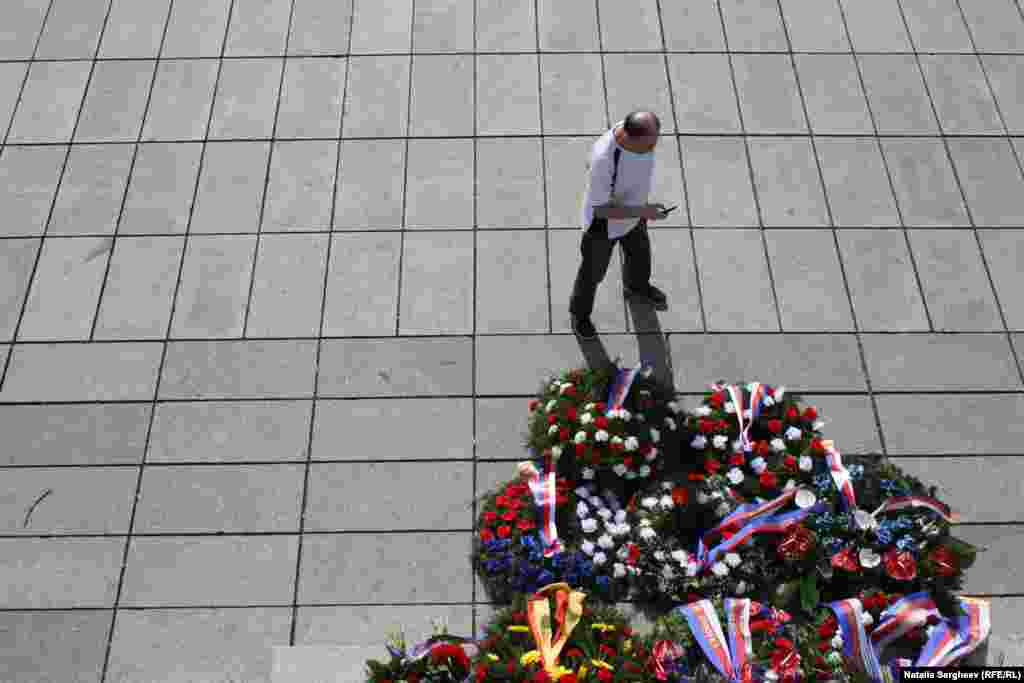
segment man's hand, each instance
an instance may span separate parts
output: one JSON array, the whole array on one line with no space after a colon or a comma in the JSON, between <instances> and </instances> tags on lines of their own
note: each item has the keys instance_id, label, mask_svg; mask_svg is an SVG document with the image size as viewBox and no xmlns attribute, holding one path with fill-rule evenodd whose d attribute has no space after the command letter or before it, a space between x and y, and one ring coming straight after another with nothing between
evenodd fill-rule
<instances>
[{"instance_id":1,"label":"man's hand","mask_svg":"<svg viewBox=\"0 0 1024 683\"><path fill-rule=\"evenodd\" d=\"M664 212L667 207L663 204L659 203L647 204L642 210L641 217L647 220L655 221L665 219L668 214Z\"/></svg>"}]
</instances>

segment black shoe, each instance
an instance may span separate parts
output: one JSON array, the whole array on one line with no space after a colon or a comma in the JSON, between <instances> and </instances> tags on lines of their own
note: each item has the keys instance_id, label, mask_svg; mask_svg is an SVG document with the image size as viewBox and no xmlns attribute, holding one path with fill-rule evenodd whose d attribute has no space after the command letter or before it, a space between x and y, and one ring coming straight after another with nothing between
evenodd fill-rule
<instances>
[{"instance_id":1,"label":"black shoe","mask_svg":"<svg viewBox=\"0 0 1024 683\"><path fill-rule=\"evenodd\" d=\"M630 298L642 301L650 304L657 310L667 310L667 296L660 290L654 286L648 285L646 290L640 291L633 290L628 287L624 287L623 292L624 296L628 299Z\"/></svg>"},{"instance_id":2,"label":"black shoe","mask_svg":"<svg viewBox=\"0 0 1024 683\"><path fill-rule=\"evenodd\" d=\"M570 314L573 333L582 340L594 340L597 336L597 332L589 317L580 317Z\"/></svg>"}]
</instances>

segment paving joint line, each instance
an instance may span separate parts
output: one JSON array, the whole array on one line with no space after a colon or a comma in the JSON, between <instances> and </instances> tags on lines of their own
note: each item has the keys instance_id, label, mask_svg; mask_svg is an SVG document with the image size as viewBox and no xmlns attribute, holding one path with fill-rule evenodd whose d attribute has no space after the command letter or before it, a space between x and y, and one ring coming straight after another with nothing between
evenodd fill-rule
<instances>
[{"instance_id":1,"label":"paving joint line","mask_svg":"<svg viewBox=\"0 0 1024 683\"><path fill-rule=\"evenodd\" d=\"M478 420L477 397L477 375L476 368L477 360L478 276L478 256L479 204L478 197L479 171L477 134L479 120L478 89L477 22L478 2L473 2L473 54L472 58L473 74L473 181L474 187L472 207L473 213L473 270L472 279L473 285L471 350L470 369L472 380L471 425L472 432L471 499L472 522L470 544L475 543L477 535L477 440ZM475 567L470 559L470 595L473 606L470 611L471 637L478 632L475 606L477 598ZM539 115L541 138L541 151L543 160L543 115L542 110ZM538 57L538 78L540 70ZM410 100L409 106L410 112L412 104Z\"/></svg>"},{"instance_id":2,"label":"paving joint line","mask_svg":"<svg viewBox=\"0 0 1024 683\"><path fill-rule=\"evenodd\" d=\"M404 141L404 153L402 215L401 228L399 232L399 242L396 284L395 317L395 336L400 338L401 301L404 260L405 234L408 227L408 194L410 155L410 143L413 83L414 71L415 7L415 0L411 0L410 41L408 81L406 102L407 106L406 126Z\"/></svg>"}]
</instances>

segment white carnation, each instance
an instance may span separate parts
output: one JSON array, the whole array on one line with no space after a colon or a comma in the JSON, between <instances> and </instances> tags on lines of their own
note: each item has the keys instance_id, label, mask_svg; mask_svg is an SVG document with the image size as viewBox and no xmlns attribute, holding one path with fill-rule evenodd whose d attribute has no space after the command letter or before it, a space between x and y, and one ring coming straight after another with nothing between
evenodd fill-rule
<instances>
[{"instance_id":1,"label":"white carnation","mask_svg":"<svg viewBox=\"0 0 1024 683\"><path fill-rule=\"evenodd\" d=\"M593 556L595 549L595 545L591 541L587 540L581 544L581 550L589 556Z\"/></svg>"},{"instance_id":2,"label":"white carnation","mask_svg":"<svg viewBox=\"0 0 1024 683\"><path fill-rule=\"evenodd\" d=\"M691 447L699 450L705 448L707 440L703 435L697 435L691 442Z\"/></svg>"},{"instance_id":3,"label":"white carnation","mask_svg":"<svg viewBox=\"0 0 1024 683\"><path fill-rule=\"evenodd\" d=\"M864 610L863 615L863 621L865 626L869 626L874 623L874 619L870 613Z\"/></svg>"},{"instance_id":4,"label":"white carnation","mask_svg":"<svg viewBox=\"0 0 1024 683\"><path fill-rule=\"evenodd\" d=\"M609 509L605 508L600 508L596 513L606 522L612 517L612 513Z\"/></svg>"},{"instance_id":5,"label":"white carnation","mask_svg":"<svg viewBox=\"0 0 1024 683\"><path fill-rule=\"evenodd\" d=\"M736 584L735 590L737 595L742 595L746 593L748 588L746 582L741 580Z\"/></svg>"},{"instance_id":6,"label":"white carnation","mask_svg":"<svg viewBox=\"0 0 1024 683\"><path fill-rule=\"evenodd\" d=\"M670 417L666 417L664 420L665 425L672 431L677 431L677 424L674 419Z\"/></svg>"},{"instance_id":7,"label":"white carnation","mask_svg":"<svg viewBox=\"0 0 1024 683\"><path fill-rule=\"evenodd\" d=\"M674 401L670 401L669 403L668 401L667 407L674 413L678 413L679 411L679 407L678 403Z\"/></svg>"},{"instance_id":8,"label":"white carnation","mask_svg":"<svg viewBox=\"0 0 1024 683\"><path fill-rule=\"evenodd\" d=\"M652 442L656 443L660 443L660 433L657 429L651 428L650 430L650 434Z\"/></svg>"},{"instance_id":9,"label":"white carnation","mask_svg":"<svg viewBox=\"0 0 1024 683\"><path fill-rule=\"evenodd\" d=\"M742 561L740 557L737 553L727 553L724 558L725 563L731 568L735 568L739 566Z\"/></svg>"},{"instance_id":10,"label":"white carnation","mask_svg":"<svg viewBox=\"0 0 1024 683\"><path fill-rule=\"evenodd\" d=\"M661 484L661 488L666 491L671 491L674 487L672 482L668 481L663 481Z\"/></svg>"},{"instance_id":11,"label":"white carnation","mask_svg":"<svg viewBox=\"0 0 1024 683\"><path fill-rule=\"evenodd\" d=\"M658 505L658 499L654 497L646 497L641 500L642 506L648 509L652 509Z\"/></svg>"},{"instance_id":12,"label":"white carnation","mask_svg":"<svg viewBox=\"0 0 1024 683\"><path fill-rule=\"evenodd\" d=\"M614 564L613 573L614 578L623 578L626 574L626 569L624 565L620 563Z\"/></svg>"},{"instance_id":13,"label":"white carnation","mask_svg":"<svg viewBox=\"0 0 1024 683\"><path fill-rule=\"evenodd\" d=\"M722 562L717 562L712 565L711 569L714 574L719 577L726 577L729 573L729 568Z\"/></svg>"},{"instance_id":14,"label":"white carnation","mask_svg":"<svg viewBox=\"0 0 1024 683\"><path fill-rule=\"evenodd\" d=\"M593 480L595 476L594 470L590 468L583 468L581 471L581 475L584 479L589 480Z\"/></svg>"},{"instance_id":15,"label":"white carnation","mask_svg":"<svg viewBox=\"0 0 1024 683\"><path fill-rule=\"evenodd\" d=\"M810 471L813 467L813 462L811 457L807 455L803 455L799 457L798 465L800 470L806 472Z\"/></svg>"},{"instance_id":16,"label":"white carnation","mask_svg":"<svg viewBox=\"0 0 1024 683\"><path fill-rule=\"evenodd\" d=\"M558 425L550 425L548 431L548 435L554 435L558 433L559 429Z\"/></svg>"},{"instance_id":17,"label":"white carnation","mask_svg":"<svg viewBox=\"0 0 1024 683\"><path fill-rule=\"evenodd\" d=\"M621 437L617 436L613 436L610 440L612 444L623 445L624 443L623 439Z\"/></svg>"},{"instance_id":18,"label":"white carnation","mask_svg":"<svg viewBox=\"0 0 1024 683\"><path fill-rule=\"evenodd\" d=\"M578 444L586 442L587 437L587 433L581 430L575 434L574 442Z\"/></svg>"},{"instance_id":19,"label":"white carnation","mask_svg":"<svg viewBox=\"0 0 1024 683\"><path fill-rule=\"evenodd\" d=\"M642 423L646 422L646 416L642 413L637 413L634 417L636 421Z\"/></svg>"},{"instance_id":20,"label":"white carnation","mask_svg":"<svg viewBox=\"0 0 1024 683\"><path fill-rule=\"evenodd\" d=\"M766 461L762 457L758 457L750 462L750 465L755 474L759 475L763 473L767 467Z\"/></svg>"},{"instance_id":21,"label":"white carnation","mask_svg":"<svg viewBox=\"0 0 1024 683\"><path fill-rule=\"evenodd\" d=\"M763 400L763 405L766 407L771 407L775 405L775 400L770 396L765 396Z\"/></svg>"},{"instance_id":22,"label":"white carnation","mask_svg":"<svg viewBox=\"0 0 1024 683\"><path fill-rule=\"evenodd\" d=\"M609 438L608 432L602 429L596 432L594 437L596 442L607 442Z\"/></svg>"},{"instance_id":23,"label":"white carnation","mask_svg":"<svg viewBox=\"0 0 1024 683\"><path fill-rule=\"evenodd\" d=\"M554 411L557 406L557 400L551 400L545 405L545 410L549 413Z\"/></svg>"},{"instance_id":24,"label":"white carnation","mask_svg":"<svg viewBox=\"0 0 1024 683\"><path fill-rule=\"evenodd\" d=\"M589 412L581 414L580 421L582 425L588 425L594 421L593 417Z\"/></svg>"},{"instance_id":25,"label":"white carnation","mask_svg":"<svg viewBox=\"0 0 1024 683\"><path fill-rule=\"evenodd\" d=\"M562 453L562 446L556 445L551 448L552 456L554 459L558 459Z\"/></svg>"},{"instance_id":26,"label":"white carnation","mask_svg":"<svg viewBox=\"0 0 1024 683\"><path fill-rule=\"evenodd\" d=\"M587 403L584 407L585 412L586 411L592 411L596 407L594 403L590 402L592 403Z\"/></svg>"},{"instance_id":27,"label":"white carnation","mask_svg":"<svg viewBox=\"0 0 1024 683\"><path fill-rule=\"evenodd\" d=\"M706 505L710 500L709 496L702 491L697 493L697 500L698 504L702 505Z\"/></svg>"},{"instance_id":28,"label":"white carnation","mask_svg":"<svg viewBox=\"0 0 1024 683\"><path fill-rule=\"evenodd\" d=\"M690 559L689 554L687 551L680 549L672 552L671 557L681 565L687 565Z\"/></svg>"},{"instance_id":29,"label":"white carnation","mask_svg":"<svg viewBox=\"0 0 1024 683\"><path fill-rule=\"evenodd\" d=\"M831 645L833 649L838 650L843 647L843 639L840 633L836 633L834 637L833 637L831 641Z\"/></svg>"},{"instance_id":30,"label":"white carnation","mask_svg":"<svg viewBox=\"0 0 1024 683\"><path fill-rule=\"evenodd\" d=\"M595 508L599 508L603 507L603 501L595 495L588 498L588 503Z\"/></svg>"},{"instance_id":31,"label":"white carnation","mask_svg":"<svg viewBox=\"0 0 1024 683\"><path fill-rule=\"evenodd\" d=\"M725 412L729 414L736 414L736 405L730 401L725 403L724 408Z\"/></svg>"},{"instance_id":32,"label":"white carnation","mask_svg":"<svg viewBox=\"0 0 1024 683\"><path fill-rule=\"evenodd\" d=\"M640 476L645 477L649 476L651 472L651 468L646 465L642 465L639 469Z\"/></svg>"},{"instance_id":33,"label":"white carnation","mask_svg":"<svg viewBox=\"0 0 1024 683\"><path fill-rule=\"evenodd\" d=\"M607 561L607 556L602 552L597 552L593 557L593 561L594 565L599 566L604 565Z\"/></svg>"},{"instance_id":34,"label":"white carnation","mask_svg":"<svg viewBox=\"0 0 1024 683\"><path fill-rule=\"evenodd\" d=\"M625 441L625 447L626 451L636 451L639 447L639 440L634 436L629 436Z\"/></svg>"},{"instance_id":35,"label":"white carnation","mask_svg":"<svg viewBox=\"0 0 1024 683\"><path fill-rule=\"evenodd\" d=\"M581 526L582 530L586 533L594 533L597 529L597 521L593 518L586 518L581 521Z\"/></svg>"},{"instance_id":36,"label":"white carnation","mask_svg":"<svg viewBox=\"0 0 1024 683\"><path fill-rule=\"evenodd\" d=\"M621 560L625 560L629 555L629 548L623 544L616 553L616 557Z\"/></svg>"},{"instance_id":37,"label":"white carnation","mask_svg":"<svg viewBox=\"0 0 1024 683\"><path fill-rule=\"evenodd\" d=\"M640 529L639 534L640 538L646 541L649 541L657 537L656 533L650 526L644 526Z\"/></svg>"},{"instance_id":38,"label":"white carnation","mask_svg":"<svg viewBox=\"0 0 1024 683\"><path fill-rule=\"evenodd\" d=\"M706 417L711 415L712 411L710 407L706 405L702 405L696 409L696 415L700 417Z\"/></svg>"},{"instance_id":39,"label":"white carnation","mask_svg":"<svg viewBox=\"0 0 1024 683\"><path fill-rule=\"evenodd\" d=\"M576 512L578 517L582 519L588 518L590 513L589 507L582 501L580 501L577 506Z\"/></svg>"},{"instance_id":40,"label":"white carnation","mask_svg":"<svg viewBox=\"0 0 1024 683\"><path fill-rule=\"evenodd\" d=\"M674 570L671 565L664 565L662 569L662 574L664 578L669 580L674 579L676 575Z\"/></svg>"},{"instance_id":41,"label":"white carnation","mask_svg":"<svg viewBox=\"0 0 1024 683\"><path fill-rule=\"evenodd\" d=\"M664 509L672 509L674 506L674 502L671 496L667 495L663 495L660 499L659 504Z\"/></svg>"},{"instance_id":42,"label":"white carnation","mask_svg":"<svg viewBox=\"0 0 1024 683\"><path fill-rule=\"evenodd\" d=\"M624 464L619 463L612 468L615 473L619 476L623 476L627 474L628 470Z\"/></svg>"},{"instance_id":43,"label":"white carnation","mask_svg":"<svg viewBox=\"0 0 1024 683\"><path fill-rule=\"evenodd\" d=\"M717 435L713 437L713 447L720 450L724 450L728 442L728 437L724 435Z\"/></svg>"},{"instance_id":44,"label":"white carnation","mask_svg":"<svg viewBox=\"0 0 1024 683\"><path fill-rule=\"evenodd\" d=\"M716 514L720 517L724 517L728 515L731 511L730 506L724 502L719 504L716 508Z\"/></svg>"},{"instance_id":45,"label":"white carnation","mask_svg":"<svg viewBox=\"0 0 1024 683\"><path fill-rule=\"evenodd\" d=\"M654 552L654 556L657 561L662 562L665 560L665 553L659 550Z\"/></svg>"},{"instance_id":46,"label":"white carnation","mask_svg":"<svg viewBox=\"0 0 1024 683\"><path fill-rule=\"evenodd\" d=\"M625 522L627 515L626 510L619 509L615 514L615 521L620 524Z\"/></svg>"},{"instance_id":47,"label":"white carnation","mask_svg":"<svg viewBox=\"0 0 1024 683\"><path fill-rule=\"evenodd\" d=\"M802 434L801 430L795 427L790 427L785 431L784 435L786 440L791 441L799 440Z\"/></svg>"},{"instance_id":48,"label":"white carnation","mask_svg":"<svg viewBox=\"0 0 1024 683\"><path fill-rule=\"evenodd\" d=\"M796 487L796 482L792 479L788 479L784 487L784 491L788 491Z\"/></svg>"},{"instance_id":49,"label":"white carnation","mask_svg":"<svg viewBox=\"0 0 1024 683\"><path fill-rule=\"evenodd\" d=\"M742 471L738 468L734 467L727 472L726 476L729 481L734 485L740 485L744 480L744 475Z\"/></svg>"},{"instance_id":50,"label":"white carnation","mask_svg":"<svg viewBox=\"0 0 1024 683\"><path fill-rule=\"evenodd\" d=\"M770 445L773 451L778 452L782 452L786 450L786 445L783 439L777 437L771 440Z\"/></svg>"}]
</instances>

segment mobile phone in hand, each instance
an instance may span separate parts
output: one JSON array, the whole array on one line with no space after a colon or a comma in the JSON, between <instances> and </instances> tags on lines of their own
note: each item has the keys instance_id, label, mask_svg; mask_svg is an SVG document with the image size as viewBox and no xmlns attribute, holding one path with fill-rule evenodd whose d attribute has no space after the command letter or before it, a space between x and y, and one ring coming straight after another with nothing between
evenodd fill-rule
<instances>
[{"instance_id":1,"label":"mobile phone in hand","mask_svg":"<svg viewBox=\"0 0 1024 683\"><path fill-rule=\"evenodd\" d=\"M666 216L670 214L670 213L678 208L678 204L668 208L662 211L662 216Z\"/></svg>"}]
</instances>

